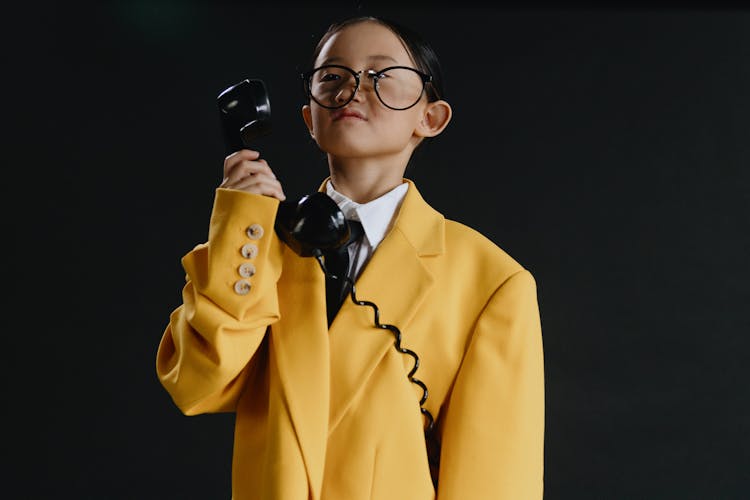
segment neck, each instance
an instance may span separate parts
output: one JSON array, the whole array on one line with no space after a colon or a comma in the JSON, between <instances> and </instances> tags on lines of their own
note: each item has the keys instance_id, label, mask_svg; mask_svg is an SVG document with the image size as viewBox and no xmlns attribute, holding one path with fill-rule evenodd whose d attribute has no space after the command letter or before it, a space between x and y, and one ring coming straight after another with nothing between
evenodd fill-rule
<instances>
[{"instance_id":1,"label":"neck","mask_svg":"<svg viewBox=\"0 0 750 500\"><path fill-rule=\"evenodd\" d=\"M329 156L329 167L332 185L337 191L358 203L363 204L373 200L392 190L403 182L403 176L406 166L406 161L397 158L379 159L370 158L366 159L358 158L349 159L333 158Z\"/></svg>"}]
</instances>

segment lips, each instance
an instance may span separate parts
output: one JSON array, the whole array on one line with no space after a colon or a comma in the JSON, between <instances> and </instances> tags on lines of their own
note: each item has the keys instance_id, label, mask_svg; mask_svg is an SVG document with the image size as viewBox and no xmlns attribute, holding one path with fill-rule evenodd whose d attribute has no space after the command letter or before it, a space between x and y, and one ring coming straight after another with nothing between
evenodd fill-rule
<instances>
[{"instance_id":1,"label":"lips","mask_svg":"<svg viewBox=\"0 0 750 500\"><path fill-rule=\"evenodd\" d=\"M355 110L351 109L343 109L337 110L332 112L331 116L333 121L337 121L343 118L357 118L363 120L367 120L363 114Z\"/></svg>"}]
</instances>

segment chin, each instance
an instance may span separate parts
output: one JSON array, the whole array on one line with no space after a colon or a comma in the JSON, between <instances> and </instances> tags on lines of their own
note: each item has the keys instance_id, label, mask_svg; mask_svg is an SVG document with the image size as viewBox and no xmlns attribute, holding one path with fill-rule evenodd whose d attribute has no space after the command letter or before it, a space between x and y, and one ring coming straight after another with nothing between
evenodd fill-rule
<instances>
[{"instance_id":1,"label":"chin","mask_svg":"<svg viewBox=\"0 0 750 500\"><path fill-rule=\"evenodd\" d=\"M360 136L359 141L355 138L340 135L336 137L320 138L318 144L321 150L332 156L342 158L363 158L394 155L402 153L407 145L401 144L384 144L385 141L376 142L372 137L363 138Z\"/></svg>"},{"instance_id":2,"label":"chin","mask_svg":"<svg viewBox=\"0 0 750 500\"><path fill-rule=\"evenodd\" d=\"M383 148L375 147L371 144L361 141L353 142L355 141L332 140L330 141L321 141L318 143L321 150L332 156L343 158L359 158L383 154Z\"/></svg>"}]
</instances>

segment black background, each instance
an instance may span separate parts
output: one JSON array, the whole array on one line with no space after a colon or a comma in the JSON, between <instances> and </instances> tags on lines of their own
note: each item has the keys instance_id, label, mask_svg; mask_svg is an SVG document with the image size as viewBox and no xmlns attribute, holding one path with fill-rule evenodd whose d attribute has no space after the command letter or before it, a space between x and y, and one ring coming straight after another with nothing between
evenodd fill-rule
<instances>
[{"instance_id":1,"label":"black background","mask_svg":"<svg viewBox=\"0 0 750 500\"><path fill-rule=\"evenodd\" d=\"M315 189L327 172L325 160L308 136L298 110L304 102L298 79L317 40L330 22L359 14L385 15L412 27L430 40L441 58L455 119L441 136L418 151L408 174L436 209L483 232L528 268L537 278L544 338L547 393L545 499L746 498L748 481L748 380L744 367L750 327L747 317L750 237L750 10L735 6L575 5L402 5L361 2L259 6L253 2L132 2L29 4L4 14L4 223L5 343L6 475L20 483L23 498L229 498L232 433L232 415L182 416L154 374L156 348L171 311L179 304L184 275L178 260L196 244L205 240L214 190L220 181L223 153L215 98L220 90L246 77L264 79L269 89L275 131L259 146L292 197Z\"/></svg>"}]
</instances>

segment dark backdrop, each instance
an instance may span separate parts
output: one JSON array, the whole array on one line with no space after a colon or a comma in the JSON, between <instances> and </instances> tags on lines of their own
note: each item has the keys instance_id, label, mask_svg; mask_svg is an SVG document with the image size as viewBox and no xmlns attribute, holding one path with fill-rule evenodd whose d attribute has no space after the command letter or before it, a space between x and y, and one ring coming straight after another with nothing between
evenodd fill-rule
<instances>
[{"instance_id":1,"label":"dark backdrop","mask_svg":"<svg viewBox=\"0 0 750 500\"><path fill-rule=\"evenodd\" d=\"M743 364L747 347L750 151L750 10L722 7L569 6L399 6L357 1L305 7L295 3L262 8L253 2L140 2L28 4L4 14L4 214L5 352L6 474L21 483L24 498L229 498L232 415L182 416L156 380L156 347L185 280L179 258L206 237L214 188L220 183L223 153L215 98L220 90L248 76L267 81L274 120L274 134L263 141L262 151L293 197L314 189L327 172L324 159L309 138L298 111L303 101L298 79L316 41L330 22L357 14L386 15L415 28L433 43L443 62L454 119L443 135L419 151L409 174L436 209L483 232L528 268L537 278L544 336L547 394L545 490L547 499L745 498L748 484L748 381Z\"/></svg>"}]
</instances>

